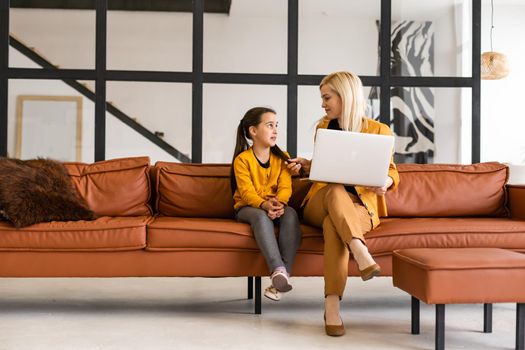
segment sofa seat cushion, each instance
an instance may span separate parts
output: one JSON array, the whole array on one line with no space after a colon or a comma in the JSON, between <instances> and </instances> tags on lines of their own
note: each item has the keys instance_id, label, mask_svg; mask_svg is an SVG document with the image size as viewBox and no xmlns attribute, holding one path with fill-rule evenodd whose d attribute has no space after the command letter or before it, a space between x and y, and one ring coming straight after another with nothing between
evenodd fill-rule
<instances>
[{"instance_id":1,"label":"sofa seat cushion","mask_svg":"<svg viewBox=\"0 0 525 350\"><path fill-rule=\"evenodd\" d=\"M10 223L0 222L0 251L114 251L143 249L146 244L146 225L152 218L148 216L140 216L138 217L101 217L93 221L74 221L62 222L57 221L37 224L20 229L15 229Z\"/></svg>"},{"instance_id":2,"label":"sofa seat cushion","mask_svg":"<svg viewBox=\"0 0 525 350\"><path fill-rule=\"evenodd\" d=\"M169 217L159 216L154 219L148 226L147 250L177 250L210 249L241 250L247 249L252 250L259 250L250 227L248 224L240 223L230 219L188 218ZM306 225L301 225L303 237L315 237L313 244L307 240L307 248L323 251L322 231ZM276 228L274 233L278 234L278 229Z\"/></svg>"},{"instance_id":3,"label":"sofa seat cushion","mask_svg":"<svg viewBox=\"0 0 525 350\"><path fill-rule=\"evenodd\" d=\"M229 219L191 218L172 217L158 216L148 226L147 250L171 250L204 249L258 249L249 225Z\"/></svg>"},{"instance_id":4,"label":"sofa seat cushion","mask_svg":"<svg viewBox=\"0 0 525 350\"><path fill-rule=\"evenodd\" d=\"M525 221L504 218L383 218L379 227L366 235L367 244L371 252L376 254L385 253L390 253L394 250L406 248L438 248L491 247L525 251Z\"/></svg>"}]
</instances>

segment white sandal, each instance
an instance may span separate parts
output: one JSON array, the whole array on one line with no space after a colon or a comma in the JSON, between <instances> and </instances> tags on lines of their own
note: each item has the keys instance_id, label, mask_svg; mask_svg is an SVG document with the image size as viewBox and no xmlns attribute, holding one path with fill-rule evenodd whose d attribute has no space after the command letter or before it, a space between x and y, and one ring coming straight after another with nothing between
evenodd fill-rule
<instances>
[{"instance_id":1,"label":"white sandal","mask_svg":"<svg viewBox=\"0 0 525 350\"><path fill-rule=\"evenodd\" d=\"M282 294L272 285L271 285L267 287L264 292L264 296L274 301L279 301L281 298Z\"/></svg>"}]
</instances>

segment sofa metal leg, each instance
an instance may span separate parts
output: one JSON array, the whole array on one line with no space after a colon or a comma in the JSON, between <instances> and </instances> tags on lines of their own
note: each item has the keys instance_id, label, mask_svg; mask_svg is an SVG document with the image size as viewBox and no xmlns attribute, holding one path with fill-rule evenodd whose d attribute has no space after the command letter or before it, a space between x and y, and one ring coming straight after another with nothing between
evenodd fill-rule
<instances>
[{"instance_id":1,"label":"sofa metal leg","mask_svg":"<svg viewBox=\"0 0 525 350\"><path fill-rule=\"evenodd\" d=\"M420 334L420 301L412 295L411 300L411 333L414 334Z\"/></svg>"},{"instance_id":2,"label":"sofa metal leg","mask_svg":"<svg viewBox=\"0 0 525 350\"><path fill-rule=\"evenodd\" d=\"M445 304L436 304L436 313L435 336L435 350L445 350Z\"/></svg>"},{"instance_id":3,"label":"sofa metal leg","mask_svg":"<svg viewBox=\"0 0 525 350\"><path fill-rule=\"evenodd\" d=\"M484 306L484 333L492 333L492 321L493 309L493 305L490 303L485 303Z\"/></svg>"},{"instance_id":4,"label":"sofa metal leg","mask_svg":"<svg viewBox=\"0 0 525 350\"><path fill-rule=\"evenodd\" d=\"M247 299L253 299L253 278L254 277L251 276L247 277Z\"/></svg>"},{"instance_id":5,"label":"sofa metal leg","mask_svg":"<svg viewBox=\"0 0 525 350\"><path fill-rule=\"evenodd\" d=\"M517 303L516 322L516 350L524 350L525 346L525 303Z\"/></svg>"},{"instance_id":6,"label":"sofa metal leg","mask_svg":"<svg viewBox=\"0 0 525 350\"><path fill-rule=\"evenodd\" d=\"M255 279L255 314L261 314L261 298L262 294L261 287L261 278L260 276L256 276Z\"/></svg>"}]
</instances>

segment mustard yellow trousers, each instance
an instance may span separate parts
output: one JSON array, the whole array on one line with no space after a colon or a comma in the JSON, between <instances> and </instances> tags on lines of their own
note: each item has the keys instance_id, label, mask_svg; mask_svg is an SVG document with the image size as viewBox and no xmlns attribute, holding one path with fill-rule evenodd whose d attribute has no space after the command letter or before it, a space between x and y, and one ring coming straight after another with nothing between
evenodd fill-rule
<instances>
[{"instance_id":1,"label":"mustard yellow trousers","mask_svg":"<svg viewBox=\"0 0 525 350\"><path fill-rule=\"evenodd\" d=\"M304 210L304 221L308 224L322 229L324 240L324 267L325 295L338 295L341 299L343 295L348 275L349 253L349 244L352 238L357 238L365 242L364 235L372 229L372 224L370 215L357 196L347 192L343 185L337 184L329 184L317 192L306 204Z\"/></svg>"}]
</instances>

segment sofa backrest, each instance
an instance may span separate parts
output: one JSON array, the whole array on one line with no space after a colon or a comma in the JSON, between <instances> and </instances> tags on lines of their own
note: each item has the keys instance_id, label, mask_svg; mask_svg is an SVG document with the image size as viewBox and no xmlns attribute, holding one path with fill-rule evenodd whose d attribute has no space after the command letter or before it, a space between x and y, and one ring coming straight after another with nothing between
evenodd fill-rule
<instances>
[{"instance_id":1,"label":"sofa backrest","mask_svg":"<svg viewBox=\"0 0 525 350\"><path fill-rule=\"evenodd\" d=\"M398 164L398 170L400 177L400 184L396 190L387 192L386 198L389 216L400 217L454 217L477 216L494 216L499 217L509 215L506 206L506 190L505 186L508 178L508 169L506 165L495 162L489 162L470 165L444 164Z\"/></svg>"},{"instance_id":2,"label":"sofa backrest","mask_svg":"<svg viewBox=\"0 0 525 350\"><path fill-rule=\"evenodd\" d=\"M166 162L158 162L154 165L156 169L157 207L159 214L167 216L192 217L234 218L233 200L230 183L230 166L226 164L193 164Z\"/></svg>"},{"instance_id":3,"label":"sofa backrest","mask_svg":"<svg viewBox=\"0 0 525 350\"><path fill-rule=\"evenodd\" d=\"M230 164L192 164L165 162L157 162L155 166L156 188L156 207L160 215L170 216L193 217L234 218L233 203L230 180ZM293 193L288 205L298 209L309 188L310 184L293 177Z\"/></svg>"},{"instance_id":4,"label":"sofa backrest","mask_svg":"<svg viewBox=\"0 0 525 350\"><path fill-rule=\"evenodd\" d=\"M90 164L80 163L64 163L73 182L81 196L85 199L89 206L98 216L131 216L152 215L153 211L149 203L152 191L149 173L150 157L134 157L130 158L113 159Z\"/></svg>"}]
</instances>

